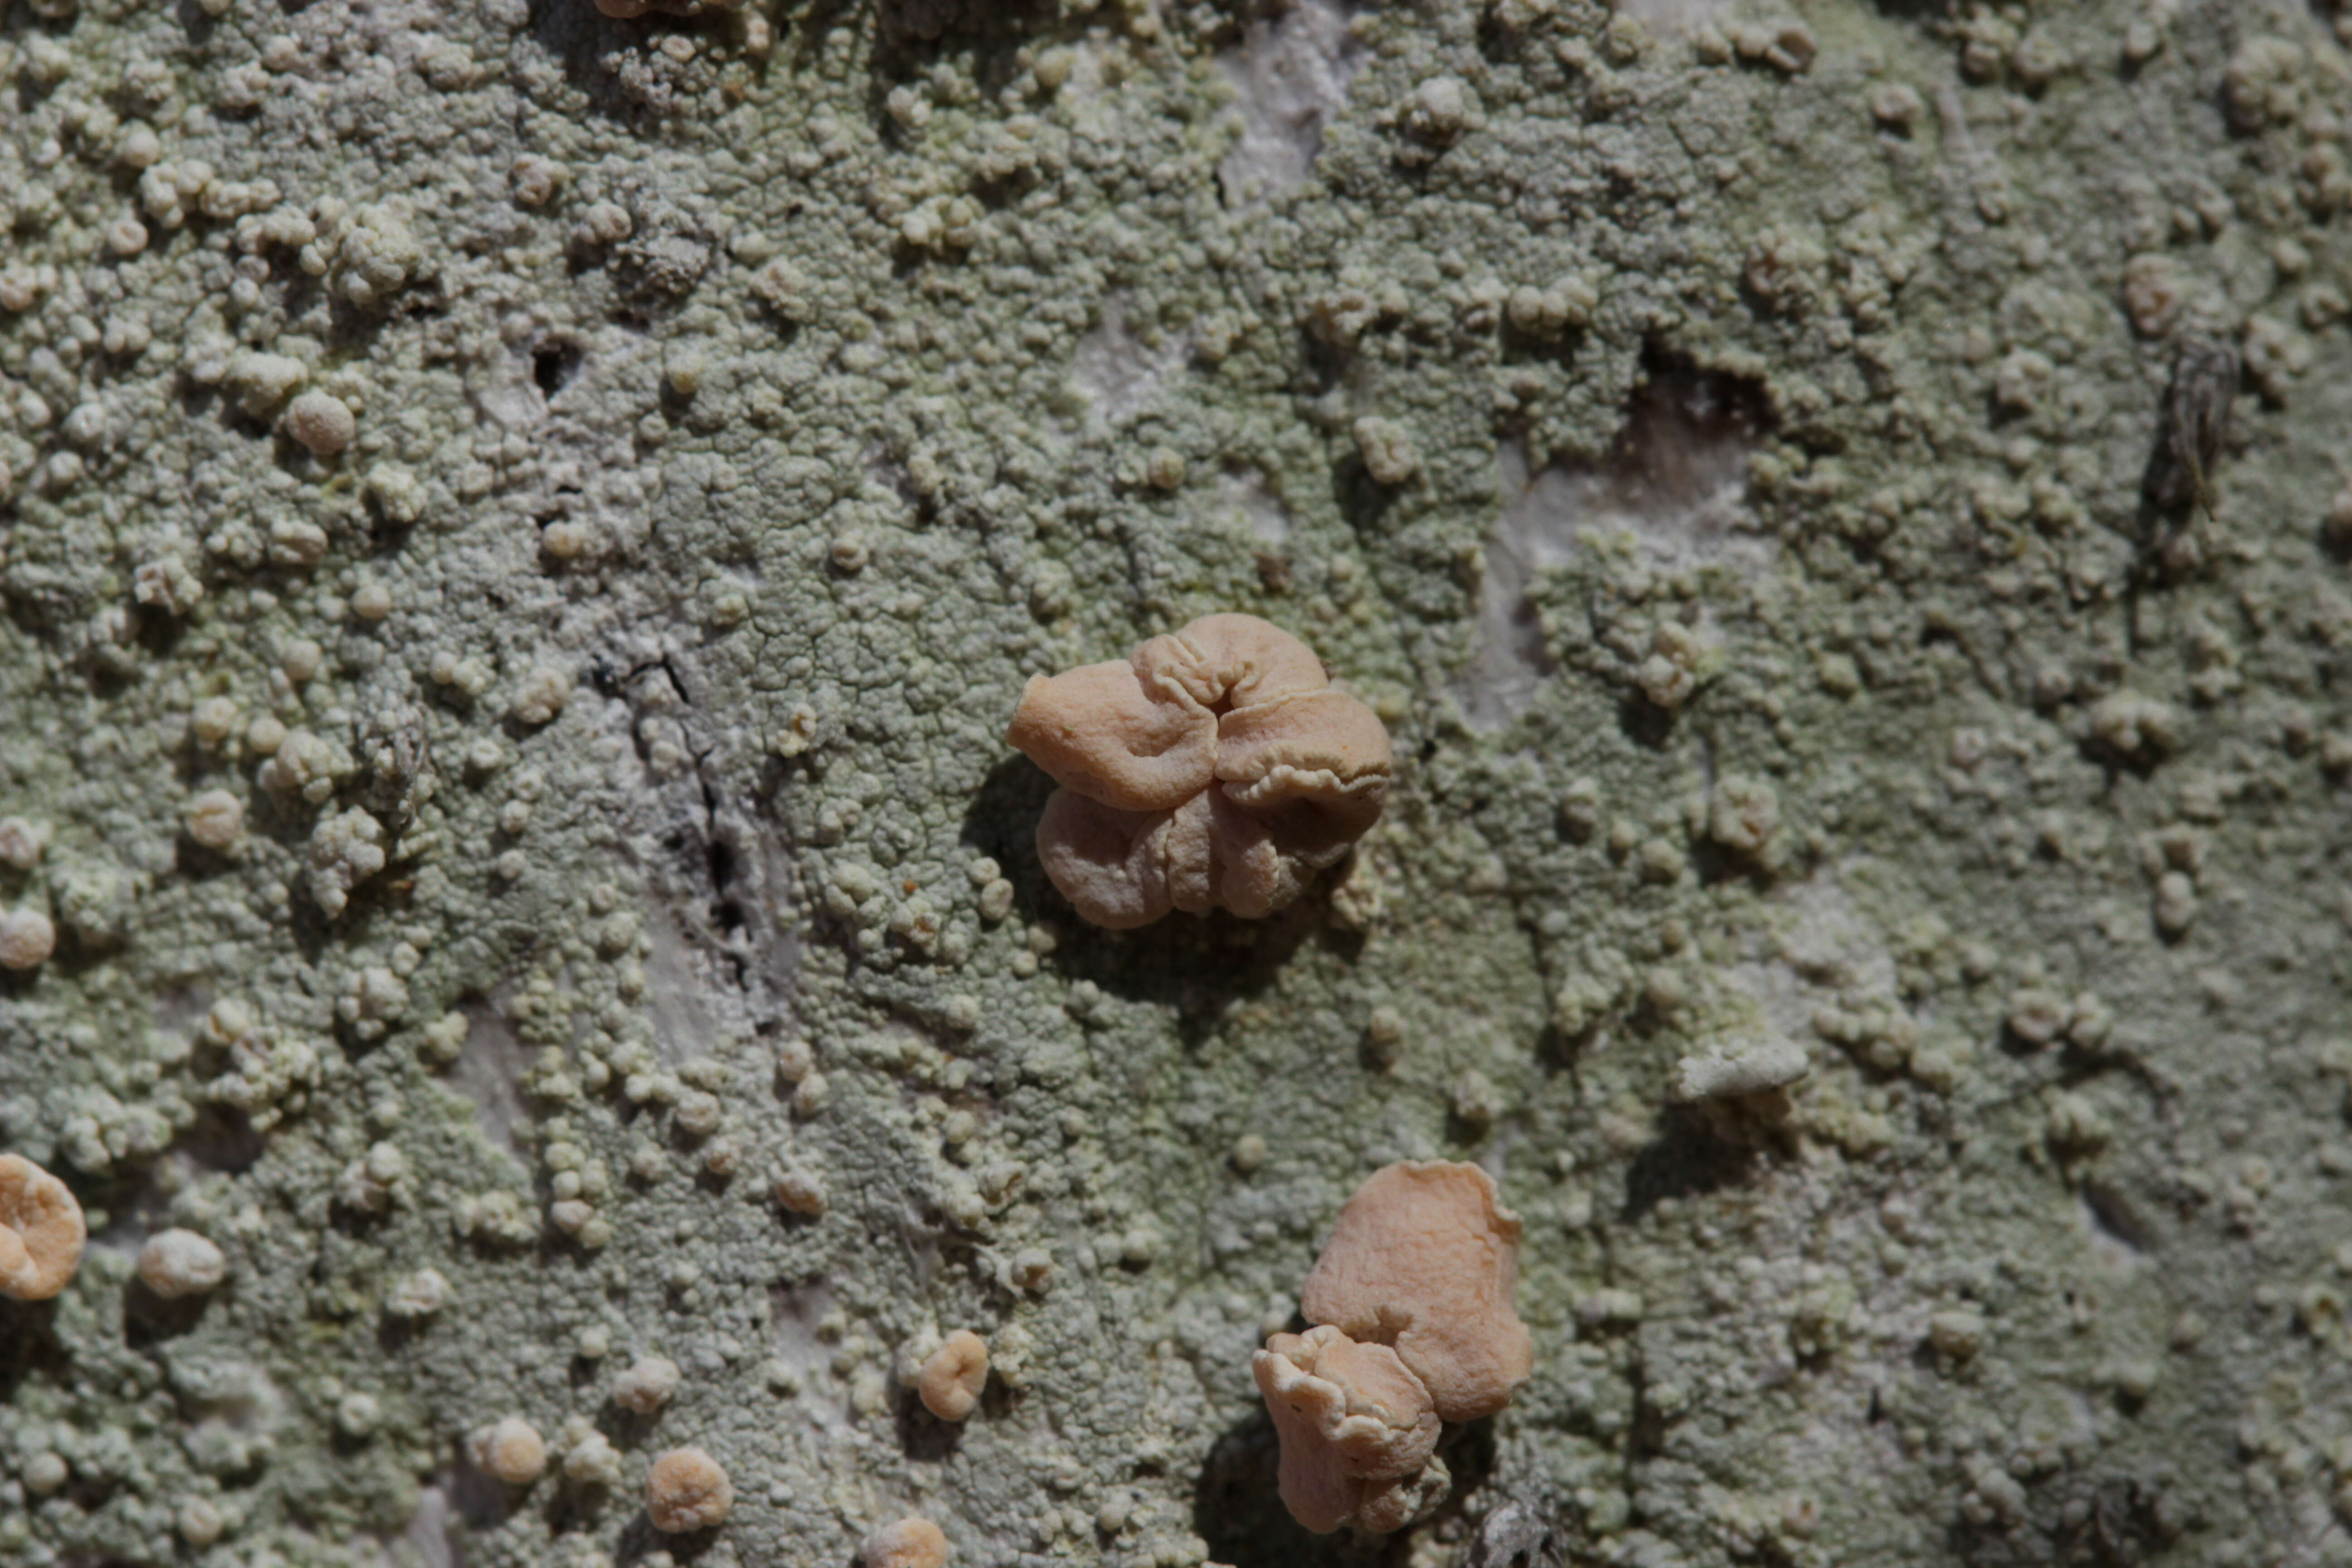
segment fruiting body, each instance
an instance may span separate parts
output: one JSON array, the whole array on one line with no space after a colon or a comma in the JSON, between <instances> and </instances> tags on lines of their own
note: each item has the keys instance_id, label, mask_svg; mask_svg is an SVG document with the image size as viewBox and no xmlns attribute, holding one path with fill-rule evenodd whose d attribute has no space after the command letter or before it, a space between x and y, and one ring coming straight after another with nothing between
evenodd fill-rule
<instances>
[{"instance_id":1,"label":"fruiting body","mask_svg":"<svg viewBox=\"0 0 2352 1568\"><path fill-rule=\"evenodd\" d=\"M1334 1327L1313 1328L1306 1335L1276 1334L1254 1356L1253 1372L1281 1439L1280 1492L1294 1517L1313 1532L1328 1533L1349 1525L1385 1533L1413 1521L1444 1495L1449 1477L1433 1454L1441 1426L1426 1389L1388 1346L1356 1343Z\"/></svg>"},{"instance_id":2,"label":"fruiting body","mask_svg":"<svg viewBox=\"0 0 2352 1568\"><path fill-rule=\"evenodd\" d=\"M226 1260L217 1247L206 1237L186 1229L172 1228L154 1235L142 1247L136 1265L142 1281L156 1294L170 1300L205 1293L217 1287L226 1275Z\"/></svg>"},{"instance_id":3,"label":"fruiting body","mask_svg":"<svg viewBox=\"0 0 2352 1568\"><path fill-rule=\"evenodd\" d=\"M1366 1180L1343 1209L1302 1293L1301 1310L1311 1322L1334 1325L1355 1340L1390 1345L1426 1387L1440 1419L1463 1422L1492 1414L1507 1405L1513 1389L1532 1371L1532 1342L1513 1304L1519 1219L1498 1205L1493 1179L1474 1163L1403 1162L1385 1167Z\"/></svg>"},{"instance_id":4,"label":"fruiting body","mask_svg":"<svg viewBox=\"0 0 2352 1568\"><path fill-rule=\"evenodd\" d=\"M1049 799L1036 835L1045 872L1087 921L1115 930L1146 925L1174 910L1201 914L1217 907L1254 919L1285 907L1380 817L1391 764L1388 734L1369 707L1330 688L1321 662L1302 642L1255 616L1218 614L1140 645L1133 656L1030 680L1006 735L1063 786Z\"/></svg>"},{"instance_id":5,"label":"fruiting body","mask_svg":"<svg viewBox=\"0 0 2352 1568\"><path fill-rule=\"evenodd\" d=\"M930 1521L919 1516L903 1519L876 1531L866 1539L861 1551L862 1568L944 1568L950 1556L950 1548L941 1529Z\"/></svg>"},{"instance_id":6,"label":"fruiting body","mask_svg":"<svg viewBox=\"0 0 2352 1568\"><path fill-rule=\"evenodd\" d=\"M789 1213L810 1217L821 1215L825 1212L826 1199L823 1184L814 1173L793 1168L779 1174L772 1186L778 1205Z\"/></svg>"},{"instance_id":7,"label":"fruiting body","mask_svg":"<svg viewBox=\"0 0 2352 1568\"><path fill-rule=\"evenodd\" d=\"M535 1427L520 1416L510 1415L473 1434L469 1446L474 1463L482 1472L509 1485L525 1486L538 1479L545 1471L547 1461L546 1445Z\"/></svg>"},{"instance_id":8,"label":"fruiting body","mask_svg":"<svg viewBox=\"0 0 2352 1568\"><path fill-rule=\"evenodd\" d=\"M41 1300L58 1296L77 1272L87 1241L87 1226L79 1203L61 1181L21 1156L0 1154L0 1294L20 1300Z\"/></svg>"},{"instance_id":9,"label":"fruiting body","mask_svg":"<svg viewBox=\"0 0 2352 1568\"><path fill-rule=\"evenodd\" d=\"M587 1489L605 1489L618 1486L626 1475L625 1458L605 1436L587 1424L584 1418L576 1416L568 1421L562 1436L565 1446L562 1465L564 1479L577 1487Z\"/></svg>"},{"instance_id":10,"label":"fruiting body","mask_svg":"<svg viewBox=\"0 0 2352 1568\"><path fill-rule=\"evenodd\" d=\"M1519 1220L1497 1204L1494 1181L1475 1164L1408 1162L1389 1165L1368 1178L1345 1206L1302 1294L1301 1311L1318 1325L1304 1335L1275 1334L1254 1357L1253 1371L1281 1438L1280 1493L1296 1520L1321 1534L1346 1527L1391 1531L1427 1515L1446 1496L1451 1477L1433 1453L1441 1422L1475 1420L1502 1408L1532 1369L1532 1342L1512 1305Z\"/></svg>"},{"instance_id":11,"label":"fruiting body","mask_svg":"<svg viewBox=\"0 0 2352 1568\"><path fill-rule=\"evenodd\" d=\"M959 1330L949 1335L941 1345L926 1361L919 1374L919 1392L923 1404L930 1413L943 1421L961 1422L972 1413L985 1386L989 1364L988 1350L979 1336L970 1331Z\"/></svg>"},{"instance_id":12,"label":"fruiting body","mask_svg":"<svg viewBox=\"0 0 2352 1568\"><path fill-rule=\"evenodd\" d=\"M56 939L55 925L47 912L28 907L0 910L0 968L21 971L35 968L46 962L54 951Z\"/></svg>"},{"instance_id":13,"label":"fruiting body","mask_svg":"<svg viewBox=\"0 0 2352 1568\"><path fill-rule=\"evenodd\" d=\"M691 1447L667 1451L655 1461L647 1479L647 1510L655 1528L671 1534L712 1528L723 1521L732 1507L733 1491L726 1470L704 1450Z\"/></svg>"},{"instance_id":14,"label":"fruiting body","mask_svg":"<svg viewBox=\"0 0 2352 1568\"><path fill-rule=\"evenodd\" d=\"M356 433L356 421L348 405L326 392L312 390L296 395L286 409L282 423L287 433L316 457L324 458L341 452Z\"/></svg>"}]
</instances>

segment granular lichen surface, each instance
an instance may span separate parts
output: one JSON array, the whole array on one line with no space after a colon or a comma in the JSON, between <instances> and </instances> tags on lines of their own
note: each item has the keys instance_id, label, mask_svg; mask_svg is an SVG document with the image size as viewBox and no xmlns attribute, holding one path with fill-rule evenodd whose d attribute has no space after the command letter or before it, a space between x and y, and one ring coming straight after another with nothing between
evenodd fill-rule
<instances>
[{"instance_id":1,"label":"granular lichen surface","mask_svg":"<svg viewBox=\"0 0 2352 1568\"><path fill-rule=\"evenodd\" d=\"M54 1301L0 1301L0 1563L570 1565L838 1563L900 1519L936 1521L960 1563L1485 1563L1540 1534L1563 1563L2352 1562L2352 1373L2348 1373L2352 556L2352 73L2341 7L2302 0L1434 0L1411 6L863 0L605 18L583 0L19 1L0 34L0 1140L68 1183L90 1229L79 1272ZM1049 782L999 741L1024 683L1222 611L1259 615L1310 645L1394 741L1386 812L1347 862L1273 918L1094 930L1045 882L1030 842ZM1373 1168L1475 1160L1524 1221L1517 1298L1536 1369L1502 1414L1447 1433L1445 1502L1388 1541L1306 1537L1284 1513L1250 1353L1282 1330L1341 1202ZM655 1458L692 1448L726 1472L717 1528L660 1535L645 1504ZM962 1423L929 1416L913 1382L956 1331L986 1342L988 1380ZM142 1279L142 1248L175 1229L218 1250L218 1282L171 1295ZM486 1475L470 1437L511 1419L544 1440L537 1479Z\"/></svg>"}]
</instances>

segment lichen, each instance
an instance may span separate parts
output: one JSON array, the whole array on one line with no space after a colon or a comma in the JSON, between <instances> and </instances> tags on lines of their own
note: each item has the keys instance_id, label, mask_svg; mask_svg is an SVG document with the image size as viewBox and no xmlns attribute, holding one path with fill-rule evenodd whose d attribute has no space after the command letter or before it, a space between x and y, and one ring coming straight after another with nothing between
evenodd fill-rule
<instances>
[{"instance_id":1,"label":"lichen","mask_svg":"<svg viewBox=\"0 0 2352 1568\"><path fill-rule=\"evenodd\" d=\"M970 1561L1350 1563L1287 1521L1248 1356L1292 1320L1323 1226L1368 1170L1404 1158L1477 1161L1516 1213L1535 1370L1507 1409L1438 1447L1448 1489L1395 1549L1438 1568L1533 1541L1597 1562L2326 1561L2341 1552L2347 777L2347 64L2336 5L1529 0L1360 9L898 1L604 18L590 5L162 6L39 0L0 29L0 916L19 966L0 967L0 1147L53 1170L88 1211L90 1253L51 1302L0 1302L0 1560L592 1563L648 1552L637 1487L662 1451L716 1456L735 1495L704 1559L827 1563L916 1514ZM1107 933L1068 916L1030 844L1045 782L999 741L1024 683L1224 609L1295 629L1379 716L1396 745L1381 822L1287 910ZM948 1323L985 1337L993 1384L951 1432L910 1412L899 1357ZM527 1506L486 1501L466 1437L511 1417L553 1436ZM132 1281L141 1244L177 1227L221 1249L221 1282L173 1300ZM659 1357L679 1376L650 1412L610 1400L624 1369Z\"/></svg>"}]
</instances>

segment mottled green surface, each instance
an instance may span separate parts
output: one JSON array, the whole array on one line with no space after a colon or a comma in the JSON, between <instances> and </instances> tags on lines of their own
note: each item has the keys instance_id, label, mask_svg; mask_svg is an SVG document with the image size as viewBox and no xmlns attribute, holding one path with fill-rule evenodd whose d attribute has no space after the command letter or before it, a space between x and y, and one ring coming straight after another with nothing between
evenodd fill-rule
<instances>
[{"instance_id":1,"label":"mottled green surface","mask_svg":"<svg viewBox=\"0 0 2352 1568\"><path fill-rule=\"evenodd\" d=\"M92 1255L59 1301L0 1304L0 1563L844 1564L871 1527L919 1510L973 1563L1458 1563L1518 1503L1575 1563L2352 1563L2347 940L2352 370L2351 70L2325 3L1627 0L1437 0L1356 15L917 0L607 22L574 0L167 6L18 0L0 52L0 812L47 833L0 900L54 916L57 955L0 982L0 1145L57 1170L91 1210ZM1402 764L1389 815L1347 872L1283 917L1093 932L1042 881L1027 837L1048 783L996 740L1022 681L1218 609L1253 610L1305 637L1391 722ZM1281 1515L1248 1365L1360 1175L1400 1156L1479 1159L1527 1221L1520 1295L1539 1366L1510 1411L1448 1439L1454 1498L1408 1535L1313 1545ZM2198 505L2141 501L2179 345L2243 352L2244 382ZM644 1467L687 1442L727 1465L738 1503L715 1534L663 1543L644 1519ZM908 1356L960 1326L988 1338L1001 1375L965 1426L941 1428L899 1383ZM139 1241L174 1223L215 1239L232 1272L212 1297L165 1304L131 1277ZM1811 1060L1785 1097L1675 1103L1675 1085L1759 1043ZM557 1468L510 1494L465 1463L465 1434L512 1414L548 1437ZM316 458L280 424L298 378L357 412L352 445ZM650 1416L610 1397L638 1354L676 1360L680 1389ZM240 846L200 847L183 805L223 787L247 803ZM591 1423L620 1451L610 1489L561 1474ZM781 1172L822 1184L822 1216L779 1209Z\"/></svg>"}]
</instances>

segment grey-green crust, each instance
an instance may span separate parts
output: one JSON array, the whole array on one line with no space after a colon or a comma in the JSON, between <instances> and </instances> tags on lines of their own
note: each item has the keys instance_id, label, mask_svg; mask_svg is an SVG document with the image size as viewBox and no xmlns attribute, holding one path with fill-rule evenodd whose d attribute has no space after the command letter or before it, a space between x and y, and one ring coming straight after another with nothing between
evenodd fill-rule
<instances>
[{"instance_id":1,"label":"grey-green crust","mask_svg":"<svg viewBox=\"0 0 2352 1568\"><path fill-rule=\"evenodd\" d=\"M844 1564L871 1528L922 1512L965 1563L1499 1563L1530 1516L1577 1564L2352 1563L2347 780L2352 780L2352 257L2345 14L2300 0L1495 2L1360 11L899 0L604 21L583 1L20 5L0 42L0 908L48 915L56 953L0 976L0 1143L66 1178L90 1213L91 1254L55 1303L0 1302L0 1563ZM1389 722L1400 763L1387 818L1312 899L1275 919L1091 931L1044 883L1028 840L1049 782L998 741L1023 681L1227 608L1294 630ZM1371 1167L1435 1156L1482 1162L1526 1222L1519 1296L1538 1367L1510 1409L1443 1449L1458 1488L1436 1520L1390 1542L1307 1539L1282 1514L1248 1354L1290 1318L1325 1227ZM690 1443L728 1468L734 1511L708 1535L657 1538L642 1499L651 1458ZM902 1381L939 1333L985 1337L998 1374L969 1422L942 1427ZM216 1289L165 1301L134 1278L139 1244L176 1225L227 1255ZM547 1439L550 1472L519 1491L473 1469L467 1435L512 1415ZM184 813L215 789L244 803L242 837L207 848ZM615 1380L656 1355L681 1376L650 1414L614 1402Z\"/></svg>"}]
</instances>

